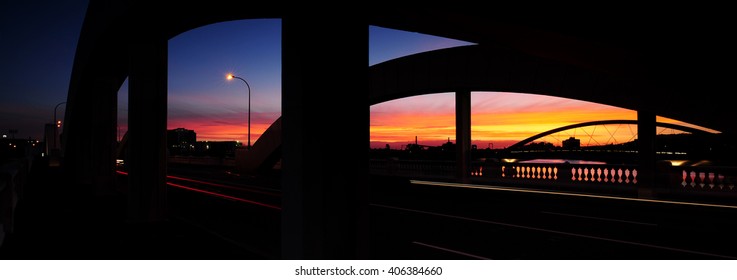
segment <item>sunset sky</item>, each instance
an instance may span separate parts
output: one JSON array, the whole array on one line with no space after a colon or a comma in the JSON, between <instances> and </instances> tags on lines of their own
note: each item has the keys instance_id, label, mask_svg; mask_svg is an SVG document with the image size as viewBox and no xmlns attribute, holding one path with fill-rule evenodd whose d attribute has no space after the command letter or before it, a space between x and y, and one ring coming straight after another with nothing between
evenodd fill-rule
<instances>
[{"instance_id":1,"label":"sunset sky","mask_svg":"<svg viewBox=\"0 0 737 280\"><path fill-rule=\"evenodd\" d=\"M251 88L251 140L252 144L281 114L281 25L279 19L261 19L257 20L243 20L212 24L183 33L169 40L168 119L169 129L184 128L196 131L198 140L223 141L230 141L234 140L246 142L247 138L248 102L248 87L241 80L227 80L226 75L231 73L246 80ZM122 135L127 129L127 81L119 91L119 124Z\"/></svg>"},{"instance_id":2,"label":"sunset sky","mask_svg":"<svg viewBox=\"0 0 737 280\"><path fill-rule=\"evenodd\" d=\"M471 100L472 104L472 143L482 148L491 147L502 148L539 133L563 126L595 120L616 119L636 119L636 112L629 110L579 101L528 94L492 92L473 92ZM378 104L372 107L371 137L375 147L382 146L388 143L392 146L413 143L416 135L420 144L429 145L437 145L447 141L448 137L455 143L454 93L443 93L407 98ZM606 143L615 140L631 139L632 133L628 127L611 133L618 135L614 140L602 125L566 132L578 138L585 135L583 130L595 136L596 141ZM543 139L548 142L554 142L554 139Z\"/></svg>"},{"instance_id":3,"label":"sunset sky","mask_svg":"<svg viewBox=\"0 0 737 280\"><path fill-rule=\"evenodd\" d=\"M232 73L247 80L251 89L251 143L255 142L261 134L281 113L281 23L278 18L234 21L212 24L183 33L169 40L168 127L195 130L198 140L227 141L231 140L246 141L247 129L248 92L245 84L239 80L226 81L226 75ZM80 0L62 3L51 2L43 8L24 2L3 2L2 7L2 68L0 133L17 127L19 138L42 138L43 123L52 122L54 105L66 100L73 59L87 1ZM492 146L501 148L538 133L570 124L596 120L637 118L634 111L579 101L521 93L473 92L472 97L472 142L482 148ZM438 145L448 140L455 142L454 93L433 93L425 95L385 102L371 107L371 147L382 147L389 143L394 149L413 142L416 136L421 145ZM472 44L456 40L369 26L368 66L414 53ZM543 140L553 142L572 137L588 136L582 142L606 143L632 140L633 127L605 127L599 126L562 133ZM121 137L127 129L127 82L120 87L118 98L119 131ZM65 106L59 106L58 116L63 119ZM38 30L32 34L22 33L29 28ZM20 30L17 26L29 27Z\"/></svg>"},{"instance_id":4,"label":"sunset sky","mask_svg":"<svg viewBox=\"0 0 737 280\"><path fill-rule=\"evenodd\" d=\"M280 21L273 19L233 21L206 26L182 34L169 41L169 128L185 128L195 130L198 140L231 140L246 141L247 123L247 86L238 80L226 81L225 76L231 72L247 80L251 88L251 141L255 142L263 131L280 115ZM606 119L633 119L637 116L631 111L579 101L528 94L477 92L472 95L472 131L474 143L480 146L504 147L543 131L574 123ZM437 93L391 101L371 106L371 147L383 147L387 143L395 149L414 141L416 135L422 145L439 145L448 140L455 141L454 96L449 93ZM369 26L369 43L368 66L414 53L471 44L466 42L414 33ZM120 130L125 131L127 89L124 85L120 92ZM629 129L626 138L632 138ZM610 138L608 134L600 137Z\"/></svg>"}]
</instances>

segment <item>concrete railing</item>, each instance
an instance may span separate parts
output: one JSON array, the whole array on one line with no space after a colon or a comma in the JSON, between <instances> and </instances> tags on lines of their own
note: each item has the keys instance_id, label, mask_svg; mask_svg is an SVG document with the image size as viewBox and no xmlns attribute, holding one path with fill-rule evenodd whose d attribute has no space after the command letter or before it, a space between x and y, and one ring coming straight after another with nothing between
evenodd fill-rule
<instances>
[{"instance_id":1,"label":"concrete railing","mask_svg":"<svg viewBox=\"0 0 737 280\"><path fill-rule=\"evenodd\" d=\"M471 176L475 177L495 179L518 180L535 180L550 181L571 184L599 184L622 185L633 185L637 184L637 171L636 166L632 165L583 164L554 164L532 163L485 163L477 162L472 165Z\"/></svg>"},{"instance_id":2,"label":"concrete railing","mask_svg":"<svg viewBox=\"0 0 737 280\"><path fill-rule=\"evenodd\" d=\"M668 184L675 187L687 190L693 190L715 192L724 192L737 193L737 167L691 166L682 167L676 166L671 168L672 171L668 177Z\"/></svg>"},{"instance_id":3,"label":"concrete railing","mask_svg":"<svg viewBox=\"0 0 737 280\"><path fill-rule=\"evenodd\" d=\"M731 193L737 195L737 167L707 166L659 166L656 172L654 186L642 186L639 181L637 165L585 164L512 163L474 161L471 165L469 172L471 182L482 183L486 182L503 183L518 185L533 183L538 186L544 185L551 186L571 186L579 188L591 188L599 186L613 186L623 190L635 190L639 187L653 188L671 194L676 193L727 194ZM436 178L455 179L456 161L377 159L371 159L370 164L371 174L407 177L421 179L431 179Z\"/></svg>"}]
</instances>

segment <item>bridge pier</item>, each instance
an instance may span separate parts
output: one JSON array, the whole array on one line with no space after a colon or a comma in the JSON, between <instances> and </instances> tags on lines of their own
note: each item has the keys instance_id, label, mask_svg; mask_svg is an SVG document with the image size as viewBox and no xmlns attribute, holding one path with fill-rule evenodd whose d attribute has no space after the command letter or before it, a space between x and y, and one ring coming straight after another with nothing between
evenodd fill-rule
<instances>
[{"instance_id":1,"label":"bridge pier","mask_svg":"<svg viewBox=\"0 0 737 280\"><path fill-rule=\"evenodd\" d=\"M368 26L360 17L361 11L354 13L345 11L334 14L326 12L306 15L291 14L282 18L282 244L282 259L364 259L368 257L368 187L369 117L367 72ZM310 40L303 40L308 33ZM344 122L351 125L341 127Z\"/></svg>"},{"instance_id":2,"label":"bridge pier","mask_svg":"<svg viewBox=\"0 0 737 280\"><path fill-rule=\"evenodd\" d=\"M456 150L456 156L457 178L463 182L468 182L471 162L470 158L471 144L471 92L466 90L464 91L457 91L455 95L456 131L456 141L457 145Z\"/></svg>"},{"instance_id":3,"label":"bridge pier","mask_svg":"<svg viewBox=\"0 0 737 280\"><path fill-rule=\"evenodd\" d=\"M637 110L638 124L637 128L638 132L638 151L639 165L637 179L638 177L638 197L645 198L653 198L655 194L656 157L655 143L656 139L656 115L651 112L643 110Z\"/></svg>"},{"instance_id":4,"label":"bridge pier","mask_svg":"<svg viewBox=\"0 0 737 280\"><path fill-rule=\"evenodd\" d=\"M166 183L167 161L166 155L167 107L167 80L168 38L157 27L155 12L143 7L131 10L138 12L131 19L129 45L129 110L128 147L130 151L128 166L129 167L128 218L132 222L158 222L166 219Z\"/></svg>"},{"instance_id":5,"label":"bridge pier","mask_svg":"<svg viewBox=\"0 0 737 280\"><path fill-rule=\"evenodd\" d=\"M117 126L117 93L125 78L118 75L123 71L115 68L116 62L120 60L114 57L109 60L95 59L92 50L89 45L93 41L100 44L110 43L116 45L124 45L115 37L89 35L91 31L107 24L102 17L93 21L85 18L84 29L88 31L81 34L72 76L66 101L66 106L59 141L63 151L61 164L64 171L65 183L76 185L81 192L90 197L110 194L115 175L115 154ZM90 13L101 12L104 8L96 3L87 7ZM95 49L94 53L116 53L116 50L105 50ZM91 77L90 73L96 73L95 78Z\"/></svg>"},{"instance_id":6,"label":"bridge pier","mask_svg":"<svg viewBox=\"0 0 737 280\"><path fill-rule=\"evenodd\" d=\"M95 94L89 94L87 99L74 99L69 105L74 111L67 114L66 119L69 127L64 128L63 143L66 151L63 157L62 164L68 173L68 179L77 184L88 186L91 194L105 194L110 192L110 186L114 179L115 165L115 137L117 121L117 89L114 84L107 81L94 81L84 86L79 91L95 92ZM69 139L66 135L72 135Z\"/></svg>"}]
</instances>

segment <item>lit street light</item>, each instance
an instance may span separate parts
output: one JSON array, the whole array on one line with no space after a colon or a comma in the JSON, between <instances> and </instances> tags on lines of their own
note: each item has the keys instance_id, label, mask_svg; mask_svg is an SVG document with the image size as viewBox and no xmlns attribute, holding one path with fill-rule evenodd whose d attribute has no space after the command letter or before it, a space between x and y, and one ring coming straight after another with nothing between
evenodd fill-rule
<instances>
[{"instance_id":1,"label":"lit street light","mask_svg":"<svg viewBox=\"0 0 737 280\"><path fill-rule=\"evenodd\" d=\"M246 84L248 91L248 140L247 148L249 151L251 147L250 134L250 107L251 93L250 86L246 80L240 77L232 75L233 74L229 74L225 77L229 80L236 79L238 79L242 81Z\"/></svg>"}]
</instances>

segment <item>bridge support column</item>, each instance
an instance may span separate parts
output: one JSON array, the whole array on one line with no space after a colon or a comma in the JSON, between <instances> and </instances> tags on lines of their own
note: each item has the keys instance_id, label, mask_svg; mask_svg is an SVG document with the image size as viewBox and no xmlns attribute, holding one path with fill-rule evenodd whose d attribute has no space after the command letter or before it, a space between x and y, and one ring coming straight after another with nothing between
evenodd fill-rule
<instances>
[{"instance_id":1,"label":"bridge support column","mask_svg":"<svg viewBox=\"0 0 737 280\"><path fill-rule=\"evenodd\" d=\"M637 179L638 177L638 196L644 198L650 198L654 197L656 165L656 153L655 149L656 131L656 116L654 113L642 110L638 110L637 114L638 118L638 158L639 163Z\"/></svg>"},{"instance_id":2,"label":"bridge support column","mask_svg":"<svg viewBox=\"0 0 737 280\"><path fill-rule=\"evenodd\" d=\"M157 222L166 219L166 178L167 160L166 156L167 102L167 61L168 43L167 38L158 32L156 26L153 15L143 14L132 17L132 26L129 49L130 53L129 76L129 126L128 130L130 155L128 164L129 168L128 218L132 222ZM137 11L147 11L142 7L138 7Z\"/></svg>"},{"instance_id":3,"label":"bridge support column","mask_svg":"<svg viewBox=\"0 0 737 280\"><path fill-rule=\"evenodd\" d=\"M349 12L301 15L293 13L282 18L282 249L282 259L368 259L368 177L369 123L368 88L367 76L368 26L359 16L363 11L356 10L354 14ZM305 34L309 35L309 40L305 40Z\"/></svg>"},{"instance_id":4,"label":"bridge support column","mask_svg":"<svg viewBox=\"0 0 737 280\"><path fill-rule=\"evenodd\" d=\"M63 131L61 144L64 145L65 153L62 165L64 166L72 183L90 187L80 190L91 195L104 195L110 193L114 181L116 133L117 115L117 85L112 78L108 80L101 79L85 85L77 90L76 94L90 97L85 99L80 98L69 99L65 121L62 125ZM86 94L91 92L95 94Z\"/></svg>"},{"instance_id":5,"label":"bridge support column","mask_svg":"<svg viewBox=\"0 0 737 280\"><path fill-rule=\"evenodd\" d=\"M459 91L455 93L456 133L456 154L457 178L463 182L467 182L469 178L470 174L471 161L470 157L471 147L471 95L470 91Z\"/></svg>"}]
</instances>

